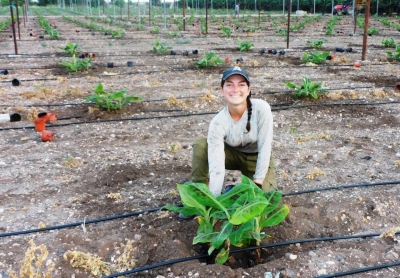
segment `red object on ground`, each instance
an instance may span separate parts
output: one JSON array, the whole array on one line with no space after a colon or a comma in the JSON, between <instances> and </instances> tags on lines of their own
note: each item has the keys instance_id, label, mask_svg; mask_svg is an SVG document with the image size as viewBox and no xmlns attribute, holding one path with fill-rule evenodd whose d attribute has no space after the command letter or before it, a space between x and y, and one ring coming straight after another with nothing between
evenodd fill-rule
<instances>
[{"instance_id":1,"label":"red object on ground","mask_svg":"<svg viewBox=\"0 0 400 278\"><path fill-rule=\"evenodd\" d=\"M353 66L358 68L359 67L361 66L361 62L357 61L355 62L354 62Z\"/></svg>"},{"instance_id":2,"label":"red object on ground","mask_svg":"<svg viewBox=\"0 0 400 278\"><path fill-rule=\"evenodd\" d=\"M53 141L54 137L54 133L53 132L44 130L42 133L42 142L49 142Z\"/></svg>"},{"instance_id":3,"label":"red object on ground","mask_svg":"<svg viewBox=\"0 0 400 278\"><path fill-rule=\"evenodd\" d=\"M35 131L40 132L41 132L45 130L46 121L45 120L41 118L38 118L34 120L35 127Z\"/></svg>"}]
</instances>

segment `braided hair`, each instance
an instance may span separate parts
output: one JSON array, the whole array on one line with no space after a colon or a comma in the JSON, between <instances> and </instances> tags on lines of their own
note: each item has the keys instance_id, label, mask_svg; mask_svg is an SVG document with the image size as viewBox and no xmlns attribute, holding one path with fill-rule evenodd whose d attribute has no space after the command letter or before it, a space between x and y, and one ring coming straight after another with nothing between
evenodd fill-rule
<instances>
[{"instance_id":1,"label":"braided hair","mask_svg":"<svg viewBox=\"0 0 400 278\"><path fill-rule=\"evenodd\" d=\"M250 132L251 128L250 122L252 114L252 104L250 99L251 95L251 90L250 92L246 99L247 104L248 116L248 120L246 126L247 133L248 132Z\"/></svg>"}]
</instances>

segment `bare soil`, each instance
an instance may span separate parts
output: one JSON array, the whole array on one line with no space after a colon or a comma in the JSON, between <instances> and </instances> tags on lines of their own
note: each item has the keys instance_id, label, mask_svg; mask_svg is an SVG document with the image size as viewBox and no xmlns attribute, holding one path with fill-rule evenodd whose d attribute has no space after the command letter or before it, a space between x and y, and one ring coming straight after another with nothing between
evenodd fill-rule
<instances>
[{"instance_id":1,"label":"bare soil","mask_svg":"<svg viewBox=\"0 0 400 278\"><path fill-rule=\"evenodd\" d=\"M368 37L367 59L359 69L352 66L353 62L361 59L362 34L359 29L353 36L350 16L340 20L333 36L325 36L326 17L291 34L291 45L284 56L257 53L260 48L286 48L285 38L274 34L271 22L264 22L265 30L252 33L235 31L232 38L222 37L217 25L211 25L208 37L198 34L199 22L180 33L178 38L166 38L166 30L157 35L150 34L150 27L143 31L128 30L125 39L116 40L90 32L59 17L47 17L55 22L61 34L61 40L40 39L28 33L43 34L35 16L30 16L26 26L21 25L21 40L17 42L21 56L15 57L9 30L0 34L0 69L9 69L10 75L0 76L0 103L3 113L20 112L23 121L0 123L0 234L71 223L130 213L181 202L175 184L190 179L191 163L191 145L197 138L206 136L209 122L224 103L219 94L220 75L241 56L245 61L240 64L250 72L254 98L264 99L272 105L274 118L274 137L273 148L279 189L286 193L340 185L394 181L400 181L400 92L393 87L400 81L400 63L386 59L386 50L380 46L383 37L398 39L399 33L384 26L378 21L371 19L372 25L381 30L379 35ZM48 256L37 272L43 273L54 264L51 277L100 277L107 272L92 273L82 268L74 268L62 257L69 251L78 251L95 255L110 266L111 273L199 254L201 248L192 246L197 227L197 220L181 221L174 212L156 211L125 218L38 233L4 237L0 238L0 277L11 277L8 270L20 273L30 240L47 248ZM226 265L215 264L210 260L192 260L138 272L130 277L265 277L266 272L281 273L281 277L310 277L398 261L400 252L399 236L385 238L378 237L296 244L261 249L263 264L244 258L230 259ZM375 233L380 234L400 225L400 193L398 184L387 185L324 191L284 197L282 201L290 206L291 212L283 224L266 231L270 236L262 244L313 238ZM98 82L102 82L106 90L128 89L129 95L142 95L144 102L131 104L121 110L112 112L100 110L84 101ZM69 74L57 64L66 57L59 48L68 42L78 42L83 52L97 53L90 72ZM306 40L327 38L323 51L334 51L336 47L353 47L352 53L335 53L337 58L322 65L304 65L299 59L307 49ZM295 100L283 83L290 81L299 84L303 76L322 83L330 92L318 100ZM31 116L43 111L56 113L59 121L46 126L56 134L53 142L43 143L34 128ZM196 69L193 65L207 51L214 51L222 58L229 56L233 62L219 67L203 70ZM400 267L393 267L350 276L355 277L400 277ZM157 36L177 51L178 55L156 55L150 51ZM250 52L242 53L235 49L238 37L256 44ZM240 172L228 171L225 185L239 182ZM199 55L182 56L180 50L199 50ZM21 79L22 85L14 88L10 81L15 78ZM118 263L129 248L131 259ZM134 61L134 68L126 67L126 61ZM106 62L114 62L115 68L106 68Z\"/></svg>"}]
</instances>

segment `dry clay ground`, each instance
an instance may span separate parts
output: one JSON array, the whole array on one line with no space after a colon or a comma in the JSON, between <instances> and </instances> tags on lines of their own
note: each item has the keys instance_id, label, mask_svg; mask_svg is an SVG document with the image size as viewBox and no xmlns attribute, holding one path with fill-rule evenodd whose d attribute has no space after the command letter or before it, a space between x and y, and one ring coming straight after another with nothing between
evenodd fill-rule
<instances>
[{"instance_id":1,"label":"dry clay ground","mask_svg":"<svg viewBox=\"0 0 400 278\"><path fill-rule=\"evenodd\" d=\"M84 116L78 119L59 120L57 124L72 123L71 125L46 127L55 132L55 141L42 144L39 134L30 129L0 131L0 234L124 214L181 202L175 184L190 177L191 145L196 138L206 136L208 125L214 114L129 121L78 123L85 120L118 119L132 117L147 117L218 111L224 105L218 92L219 80L224 67L207 70L197 70L187 66L198 57L158 56L148 53L152 42L149 33L128 33L127 40L95 40L82 29L79 40L74 37L76 26L54 17L64 41L41 41L28 35L30 30L40 32L35 17L30 16L27 28L23 30L19 51L30 55L13 59L3 54L0 64L10 69L10 75L2 77L0 90L1 104L6 112L20 112L24 119L19 123L2 123L1 128L32 126L29 115L44 111L54 112L59 117ZM328 38L326 49L331 50L338 46L354 46L354 53L338 54L339 59L324 66L298 66L306 39L323 37L327 17L319 23L292 35L292 50L283 57L259 55L256 50L245 54L235 52L236 38L220 38L217 33L207 38L198 37L190 31L181 34L183 39L190 38L191 44L182 45L169 41L178 50L198 48L201 55L206 50L218 49L221 54L244 58L243 66L250 72L255 97L265 99L276 109L280 103L293 103L293 97L285 91L283 83L289 81L299 83L303 75L324 83L324 87L336 89L318 101L302 101L294 105L333 103L383 103L387 104L318 106L274 111L274 140L273 147L279 189L288 192L339 185L400 180L399 107L400 94L393 87L400 78L399 64L385 61L385 49L378 47L383 36L393 36L388 29L379 36L369 37L368 61L359 69L352 68L351 63L360 58L361 34L350 37L347 33ZM8 269L18 273L25 260L33 255L32 247L26 255L31 239L38 248L35 255L49 254L35 271L40 273L50 272L52 277L91 277L90 270L72 267L62 256L75 251L99 257L107 269L99 275L152 264L197 254L191 243L197 228L197 221L180 221L174 212L158 211L133 217L47 232L0 238L0 277L12 277ZM139 272L131 277L265 277L266 272L281 273L281 277L308 277L398 261L400 250L398 238L368 238L300 244L262 249L263 263L253 266L253 262L244 260L222 266L203 261L195 260ZM400 225L399 186L391 185L324 191L282 198L292 208L289 217L279 226L266 231L271 237L264 240L263 244L300 239L384 232ZM128 88L129 93L143 96L143 100L160 100L133 104L117 112L96 111L92 105L48 107L44 104L81 103L97 82L102 82L106 89ZM98 57L91 72L67 76L63 70L54 68L62 58L58 48L73 39L79 43L84 51L96 51ZM284 47L283 38L260 32L254 35L255 50L261 47ZM399 266L355 275L351 277L399 277ZM111 57L121 64L133 59L137 67L108 69L103 66ZM5 32L1 38L1 54L13 53L12 42ZM226 175L226 184L238 183L239 173L231 171ZM349 18L343 18L339 29L351 30ZM23 81L21 87L11 87L9 80L19 78ZM156 110L177 110L183 111L150 112ZM185 98L164 100L172 96ZM373 21L376 26L384 28L379 22ZM27 105L38 105L35 110Z\"/></svg>"}]
</instances>

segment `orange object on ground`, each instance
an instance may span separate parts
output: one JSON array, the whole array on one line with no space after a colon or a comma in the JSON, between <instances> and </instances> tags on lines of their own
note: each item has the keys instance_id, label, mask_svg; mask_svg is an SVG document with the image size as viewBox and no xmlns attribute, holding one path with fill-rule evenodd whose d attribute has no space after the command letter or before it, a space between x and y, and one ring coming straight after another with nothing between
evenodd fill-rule
<instances>
[{"instance_id":1,"label":"orange object on ground","mask_svg":"<svg viewBox=\"0 0 400 278\"><path fill-rule=\"evenodd\" d=\"M45 120L41 118L38 118L34 120L35 127L35 131L40 132L44 131L45 130L46 122Z\"/></svg>"},{"instance_id":2,"label":"orange object on ground","mask_svg":"<svg viewBox=\"0 0 400 278\"><path fill-rule=\"evenodd\" d=\"M54 133L53 132L44 130L42 133L42 142L49 142L53 141L54 137Z\"/></svg>"}]
</instances>

